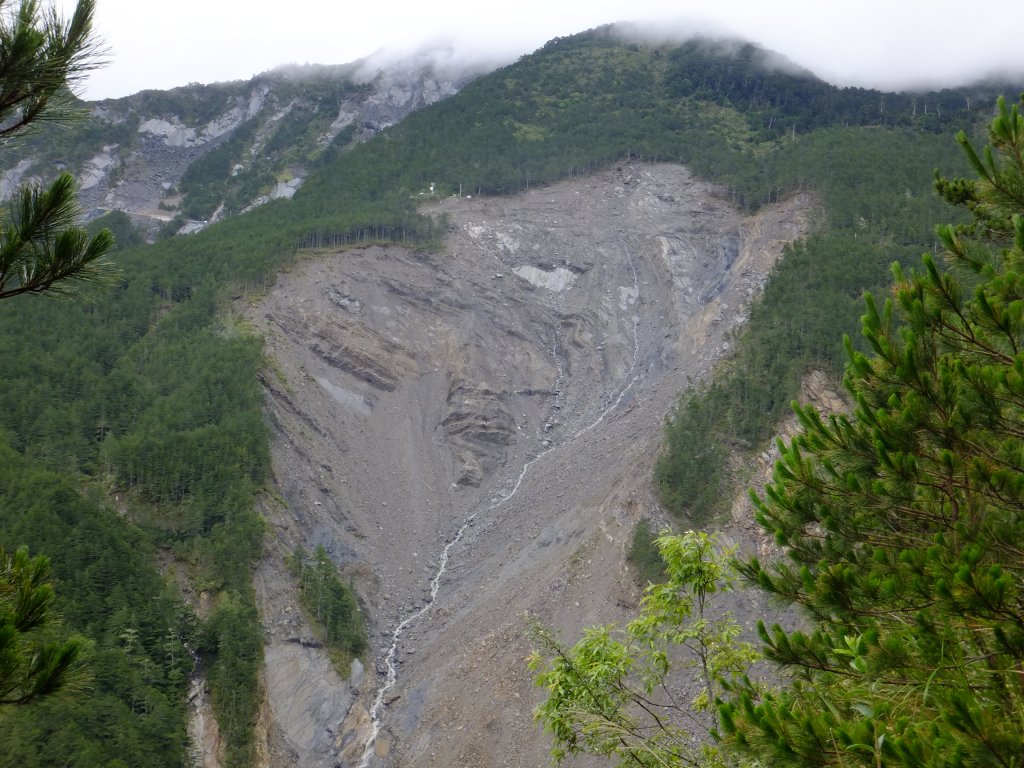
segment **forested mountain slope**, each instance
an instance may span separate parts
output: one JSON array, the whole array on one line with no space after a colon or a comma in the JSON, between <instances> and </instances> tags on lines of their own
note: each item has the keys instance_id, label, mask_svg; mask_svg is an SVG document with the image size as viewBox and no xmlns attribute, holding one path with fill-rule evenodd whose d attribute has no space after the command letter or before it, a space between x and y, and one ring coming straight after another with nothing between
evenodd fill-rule
<instances>
[{"instance_id":1,"label":"forested mountain slope","mask_svg":"<svg viewBox=\"0 0 1024 768\"><path fill-rule=\"evenodd\" d=\"M387 244L389 259L429 264L440 255L485 259L504 252L498 239L477 252L444 250L450 228L491 227L486 200L499 195L540 194L554 181L583 179L631 159L627 177L643 177L646 163L681 163L716 186L706 191L713 208L729 202L737 218L803 199L817 211L809 237L786 252L742 336L728 340L735 354L722 379L677 416L658 478L672 511L700 516L714 512L716 466L726 449L763 442L809 363L834 365L839 332L854 329L862 290L884 283L889 261L912 258L931 243L931 224L941 218L929 190L933 167L956 173L961 162L950 134L985 121L997 87L904 96L828 86L812 77L769 68L756 48L727 49L704 42L649 46L602 29L552 42L534 54L468 84L453 96L385 128L381 119L364 143L343 116L352 100L369 103L364 85L291 81L257 99L260 83L133 97L135 101L95 107L109 117L62 136L54 156L95 184L83 191L89 206L114 208L132 198L146 204L130 211L206 218L218 210L240 213L200 232L118 252L123 279L94 303L6 302L0 308L0 426L6 445L0 500L0 541L11 547L24 543L54 559L67 626L94 640L91 694L0 717L0 740L11 745L3 765L53 765L58 752L69 765L187 764L186 695L190 675L204 675L218 727L219 764L243 766L266 760L270 743L284 765L295 748L260 715L260 676L265 645L251 577L267 541L279 567L285 542L324 550L354 581L375 632L389 633L396 614L384 612L376 583L390 566L386 548L360 554L355 532L335 539L322 528L287 527L269 538L255 502L280 514L321 480L273 477L265 392L287 399L308 382L301 371L276 371L266 362L264 340L240 311L261 300L278 273L324 253L365 261L368 253L342 249ZM552 348L591 350L604 343L568 314L552 324ZM630 360L630 304L629 264L608 259L627 308L608 310ZM470 455L491 483L533 455L521 447L490 464ZM293 195L239 212L288 177L306 176ZM176 153L193 161L179 176L155 177L153 159ZM434 199L458 193L474 195L473 221ZM545 274L573 267L542 251L528 265ZM278 578L279 598L300 604L301 567L293 584ZM8 155L21 178L40 171L21 163L40 143ZM445 397L488 398L480 381L453 395L445 382ZM345 712L327 712L332 732L309 741L331 744ZM625 357L602 368L615 382L631 368ZM682 389L697 371L681 370L665 381ZM210 127L230 112L235 127L220 134ZM441 291L448 303L464 301L457 284ZM446 518L435 530L443 540L459 528ZM372 678L379 634L364 658ZM570 221L560 217L547 224L554 238ZM478 281L470 293L503 301ZM384 273L366 281L403 290ZM658 188L670 210L678 190ZM603 175L602 184L630 187L619 177ZM596 275L605 262L596 255L586 267ZM306 323L294 307L290 328ZM339 287L337 302L358 301ZM296 619L315 634L317 620ZM590 233L573 230L585 249ZM546 385L541 399L561 394Z\"/></svg>"}]
</instances>

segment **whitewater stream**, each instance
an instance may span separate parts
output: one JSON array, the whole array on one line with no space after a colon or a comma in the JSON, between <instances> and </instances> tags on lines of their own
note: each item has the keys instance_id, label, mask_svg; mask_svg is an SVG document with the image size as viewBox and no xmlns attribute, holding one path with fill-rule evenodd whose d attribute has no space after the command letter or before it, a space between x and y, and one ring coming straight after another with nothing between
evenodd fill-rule
<instances>
[{"instance_id":1,"label":"whitewater stream","mask_svg":"<svg viewBox=\"0 0 1024 768\"><path fill-rule=\"evenodd\" d=\"M575 441L597 427L620 405L642 375L637 371L640 361L639 325L640 315L634 311L631 332L633 345L631 365L620 381L614 399L593 421L574 433L568 441L557 445L553 444L525 463L511 489L492 501L487 507L468 516L440 554L437 570L429 582L429 596L421 607L401 621L392 632L390 645L383 659L386 672L384 680L376 692L370 710L371 726L358 767L368 768L374 755L376 742L382 726L385 708L384 698L397 682L396 654L403 634L422 617L432 609L439 594L441 580L447 570L452 548L461 541L465 533L479 515L491 513L515 497L530 469L554 452L571 445ZM551 419L561 408L560 400L564 379L564 373L556 337L552 353L558 376L555 388L556 398L550 410L551 416L544 426L544 432L552 425ZM635 308L640 296L640 286L635 265L628 248L624 248L633 283L630 300L626 306Z\"/></svg>"},{"instance_id":2,"label":"whitewater stream","mask_svg":"<svg viewBox=\"0 0 1024 768\"><path fill-rule=\"evenodd\" d=\"M269 765L437 768L545 764L550 741L530 718L539 696L522 661L531 651L527 624L534 619L569 638L593 623L624 620L637 595L623 551L637 521L661 515L650 480L665 418L688 382L699 381L722 353L785 243L804 230L799 206L767 209L750 218L731 209L725 198L678 166L626 164L519 196L438 200L429 212L448 218L445 246L435 253L380 246L300 259L246 315L261 333L274 364L266 376L276 491L283 503L267 503L268 546L255 580L266 636ZM360 592L364 609L375 616L374 679L338 675L299 610L285 560L296 546L324 545Z\"/></svg>"}]
</instances>

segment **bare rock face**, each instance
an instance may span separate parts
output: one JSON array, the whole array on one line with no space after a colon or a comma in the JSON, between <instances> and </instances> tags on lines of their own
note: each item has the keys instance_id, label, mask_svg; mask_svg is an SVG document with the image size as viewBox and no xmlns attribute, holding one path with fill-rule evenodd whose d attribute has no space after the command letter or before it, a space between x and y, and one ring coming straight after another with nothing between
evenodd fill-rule
<instances>
[{"instance_id":1,"label":"bare rock face","mask_svg":"<svg viewBox=\"0 0 1024 768\"><path fill-rule=\"evenodd\" d=\"M187 732L189 743L189 763L196 768L221 768L223 747L219 731L219 725L213 713L206 687L205 675L198 675L192 682L189 694L189 722Z\"/></svg>"},{"instance_id":2,"label":"bare rock face","mask_svg":"<svg viewBox=\"0 0 1024 768\"><path fill-rule=\"evenodd\" d=\"M127 212L141 228L153 235L177 214L178 186L191 164L233 137L239 128L254 121L258 126L245 146L243 165L232 169L232 175L244 170L245 162L274 162L265 153L267 141L282 118L309 104L292 86L296 80L306 83L306 91L332 84L330 80L359 81L362 87L350 90L339 101L331 100L330 126L316 141L329 145L348 125L356 125L355 140L363 140L419 109L456 93L470 77L465 73L437 74L426 56L417 60L393 63L384 69L361 64L266 73L244 83L211 86L222 91L223 105L215 115L196 118L189 114L176 114L158 98L142 94L95 103L89 117L97 143L82 160L70 161L64 157L17 158L16 166L0 169L0 201L6 200L21 183L53 179L59 171L70 170L79 181L79 197L83 210L92 218L113 209ZM252 200L246 210L279 197L291 197L305 180L305 169L289 165L286 178L271 193ZM168 104L186 102L204 86L190 86L173 91L176 97L163 100ZM195 232L208 225L208 221L186 222L183 232Z\"/></svg>"},{"instance_id":3,"label":"bare rock face","mask_svg":"<svg viewBox=\"0 0 1024 768\"><path fill-rule=\"evenodd\" d=\"M465 486L479 487L484 477L483 469L477 459L471 451L461 451L456 454L457 467L456 474L456 479L453 485L456 487Z\"/></svg>"},{"instance_id":4,"label":"bare rock face","mask_svg":"<svg viewBox=\"0 0 1024 768\"><path fill-rule=\"evenodd\" d=\"M376 72L369 81L373 84L373 90L356 114L364 126L376 131L398 122L412 111L436 102L455 94L460 86L460 78L436 75L426 58L418 62L414 59Z\"/></svg>"},{"instance_id":5,"label":"bare rock face","mask_svg":"<svg viewBox=\"0 0 1024 768\"><path fill-rule=\"evenodd\" d=\"M682 388L705 375L727 349L727 334L743 320L785 245L806 232L809 201L799 197L747 218L729 207L715 189L674 165L625 165L509 198L444 199L429 211L447 214L451 227L442 252L428 254L381 246L297 261L262 302L244 310L266 336L268 410L274 426L275 491L284 502L266 510L272 542L260 569L260 599L268 632L268 698L282 766L519 766L548 764L547 741L530 716L540 697L525 672L527 613L563 633L624 617L637 596L621 552L638 518L658 513L649 480L663 421ZM283 648L282 607L292 601L282 557L298 543L309 549L321 543L356 586L373 635L365 680L353 692L318 667L321 648ZM291 652L302 693L269 670Z\"/></svg>"},{"instance_id":6,"label":"bare rock face","mask_svg":"<svg viewBox=\"0 0 1024 768\"><path fill-rule=\"evenodd\" d=\"M451 386L447 400L448 412L441 423L448 440L457 445L464 445L482 457L491 457L497 447L510 445L515 442L516 423L502 402L508 400L509 393L494 392L482 387L472 387L462 382Z\"/></svg>"},{"instance_id":7,"label":"bare rock face","mask_svg":"<svg viewBox=\"0 0 1024 768\"><path fill-rule=\"evenodd\" d=\"M314 330L310 350L330 366L347 373L377 389L390 392L395 390L402 375L415 372L417 366L411 355L398 343L386 338L358 323L332 321L329 317L323 319Z\"/></svg>"}]
</instances>

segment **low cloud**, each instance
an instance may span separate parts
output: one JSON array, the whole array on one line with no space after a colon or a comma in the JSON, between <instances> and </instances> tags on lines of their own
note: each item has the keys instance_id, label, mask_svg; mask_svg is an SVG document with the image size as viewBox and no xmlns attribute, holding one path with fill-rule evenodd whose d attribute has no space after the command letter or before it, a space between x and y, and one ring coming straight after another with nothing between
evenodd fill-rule
<instances>
[{"instance_id":1,"label":"low cloud","mask_svg":"<svg viewBox=\"0 0 1024 768\"><path fill-rule=\"evenodd\" d=\"M780 4L757 0L696 0L686 4L688 18L666 10L665 0L526 0L489 6L444 0L341 5L323 0L289 0L285 25L279 15L237 0L178 0L140 15L137 0L101 0L97 27L111 50L111 66L93 73L85 91L88 98L119 96L144 88L169 88L192 81L205 82L244 79L294 60L333 65L359 61L368 73L401 60L428 60L447 75L475 74L513 61L550 41L610 23L633 20L625 26L652 42L678 42L695 36L749 40L835 84L894 89L960 85L994 73L1024 80L1024 49L1019 40L1019 0L987 0L983 21L977 21L958 4L931 0L833 0L789 0Z\"/></svg>"}]
</instances>

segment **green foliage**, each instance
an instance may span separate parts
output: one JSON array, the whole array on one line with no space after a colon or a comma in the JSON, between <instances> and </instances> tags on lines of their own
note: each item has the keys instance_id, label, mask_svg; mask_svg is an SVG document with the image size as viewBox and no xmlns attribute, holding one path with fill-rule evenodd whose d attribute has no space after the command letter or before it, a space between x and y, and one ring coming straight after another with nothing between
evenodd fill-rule
<instances>
[{"instance_id":1,"label":"green foliage","mask_svg":"<svg viewBox=\"0 0 1024 768\"><path fill-rule=\"evenodd\" d=\"M322 139L337 116L338 102L359 88L340 72L334 78L318 77L311 73L303 73L310 79L293 82L272 73L257 78L252 85L266 82L274 102L282 107L279 112L268 107L266 111L278 113L270 117L262 116L249 119L233 131L227 139L192 163L185 172L179 184L179 190L186 196L181 209L191 219L208 219L222 203L226 214L236 214L253 203L260 196L269 194L280 177L287 175L292 167L314 166L323 150ZM255 142L259 154L251 152ZM340 143L347 143L347 137L340 137Z\"/></svg>"},{"instance_id":2,"label":"green foliage","mask_svg":"<svg viewBox=\"0 0 1024 768\"><path fill-rule=\"evenodd\" d=\"M210 291L190 295L171 278L141 291L133 264L125 273L132 282L101 307L38 304L25 311L1 313L9 356L0 393L4 420L27 455L54 469L108 477L119 487L144 502L135 517L194 567L194 577L203 588L229 591L237 596L230 604L233 628L229 642L217 642L208 650L213 706L222 708L222 731L231 754L249 754L258 695L260 633L250 583L250 566L260 553L263 528L252 502L269 464L261 395L255 375L262 361L259 341L216 333L211 326L217 306ZM184 701L179 698L168 722L181 721ZM58 544L51 541L40 548L58 558ZM48 387L28 386L34 378L49 382ZM160 322L148 330L158 312L165 312ZM18 343L29 333L35 346ZM248 624L237 618L244 604ZM184 299L179 305L164 300L164 296ZM29 330L37 322L46 322L46 329ZM217 628L225 623L215 616Z\"/></svg>"},{"instance_id":3,"label":"green foliage","mask_svg":"<svg viewBox=\"0 0 1024 768\"><path fill-rule=\"evenodd\" d=\"M177 118L190 125L209 123L235 104L237 99L246 95L249 89L249 84L243 81L226 82L209 84L193 83L185 86L167 90L145 90L128 98L134 111L148 117L157 117L165 119Z\"/></svg>"},{"instance_id":4,"label":"green foliage","mask_svg":"<svg viewBox=\"0 0 1024 768\"><path fill-rule=\"evenodd\" d=\"M68 118L69 87L78 84L89 71L98 66L98 44L92 29L95 0L78 0L71 18L66 20L44 8L35 0L20 0L15 8L9 8L7 1L0 5L0 127L0 138L20 132L34 124L45 121L60 121Z\"/></svg>"},{"instance_id":5,"label":"green foliage","mask_svg":"<svg viewBox=\"0 0 1024 768\"><path fill-rule=\"evenodd\" d=\"M2 541L49 554L73 598L60 606L71 626L96 644L97 696L86 708L45 701L37 727L20 715L4 717L2 741L25 766L113 763L115 751L127 765L181 763L184 735L183 679L190 667L178 639L197 634L231 763L243 765L254 755L251 728L257 713L260 633L250 581L263 530L252 504L270 463L257 374L262 363L259 343L224 329L225 297L267 287L275 270L301 247L333 249L386 241L427 248L438 245L447 223L417 214L415 195L434 181L444 192L502 193L592 170L626 157L688 162L696 172L722 183L733 200L751 209L809 187L824 199L829 224L849 228L835 237L824 232L785 261L821 269L819 313L786 303L806 285L799 269L778 282L776 306L808 319L795 335L771 320L776 346L749 360L748 412L771 413L793 393L759 390L760 379L799 378L799 363L786 363L791 335L816 355L827 343L830 308L856 304L862 286L874 284L857 270L879 264L890 243L920 249L925 195L907 179L944 162L922 131L930 127L919 112L903 130L834 128L787 140L764 128L764 97L748 110L746 100L679 91L680 63L669 46L628 46L600 32L559 41L468 86L459 96L423 110L356 147L351 125L328 148L307 143L335 114L340 90L357 88L342 77L323 94L298 79L282 97L295 107L266 138L275 159L246 165L239 149L255 125L244 125L189 172L186 209L205 215L219 204L237 211L293 162L314 172L292 201L276 201L190 236L118 252L122 274L108 300L92 307L27 301L0 311L0 423L12 448L7 466L19 466L35 493L20 483L0 530ZM138 140L137 115L175 116L201 123L225 112L250 85L234 84L132 96L133 118L111 130L124 148ZM156 546L166 547L188 566L196 583L219 593L215 615L196 631L147 563ZM96 151L102 133L92 121L79 131L45 134L69 164ZM81 496L68 482L113 490L127 501L125 520ZM847 260L833 260L850 234L860 239ZM331 587L315 603L345 605L344 595ZM328 631L345 646L357 643L341 626ZM875 202L874 191L896 178L892 195ZM716 452L735 438L727 436L710 448L708 468ZM50 471L73 478L61 484Z\"/></svg>"},{"instance_id":6,"label":"green foliage","mask_svg":"<svg viewBox=\"0 0 1024 768\"><path fill-rule=\"evenodd\" d=\"M3 764L37 768L61 765L89 768L122 759L126 765L148 765L180 768L185 758L185 694L193 662L187 647L193 636L193 616L151 566L152 544L112 512L81 493L71 482L0 445L0 541L24 542L30 550L48 552L58 585L54 607L71 631L86 638L83 654L87 676L72 690L80 695L55 694L27 707L13 707L0 714L0 743L4 744Z\"/></svg>"},{"instance_id":7,"label":"green foliage","mask_svg":"<svg viewBox=\"0 0 1024 768\"><path fill-rule=\"evenodd\" d=\"M238 174L234 172L235 166L242 161L256 131L261 126L254 119L244 123L231 134L230 138L199 158L187 168L178 185L179 191L186 195L182 208L186 216L195 219L205 219L211 216L217 207L224 201L228 187L238 183Z\"/></svg>"},{"instance_id":8,"label":"green foliage","mask_svg":"<svg viewBox=\"0 0 1024 768\"><path fill-rule=\"evenodd\" d=\"M908 264L935 239L931 225L940 215L941 207L926 185L932 170L939 165L967 168L950 152L955 150L946 139L896 130L843 128L808 135L781 149L768 163L768 186L789 188L793 182L816 191L825 206L824 219L817 232L786 250L734 347L733 356L701 390L685 394L666 428L666 448L655 471L663 502L675 515L703 523L721 511L726 494L725 459L731 449L746 452L768 441L799 390L801 379L811 367L838 374L842 367L842 346L835 341L855 328L864 291L882 291L892 259Z\"/></svg>"},{"instance_id":9,"label":"green foliage","mask_svg":"<svg viewBox=\"0 0 1024 768\"><path fill-rule=\"evenodd\" d=\"M1024 293L1020 277L1024 262L1024 117L1001 100L990 128L990 146L979 156L960 135L978 179L938 180L940 194L973 214L969 224L938 228L946 269L927 254L919 271L907 272L896 264L893 297L880 308L869 296L862 326L869 353L847 346L846 385L857 405L854 415L822 417L813 407L797 408L803 430L786 448L757 514L760 523L788 550L788 560L765 565L754 558L742 564L745 575L782 602L802 607L810 625L804 630L760 627L766 656L792 677L790 686L771 693L740 682L721 708L723 732L731 744L769 765L917 766L1020 765L1024 731L1024 589L1024 443L1020 428L1024 415Z\"/></svg>"},{"instance_id":10,"label":"green foliage","mask_svg":"<svg viewBox=\"0 0 1024 768\"><path fill-rule=\"evenodd\" d=\"M214 325L219 305L214 288L195 285L175 259L154 263L125 251L123 284L101 305L30 303L15 307L0 306L0 347L8 360L0 376L0 422L10 432L12 445L38 465L112 482L136 503L135 519L192 565L196 581L205 588L234 592L233 609L244 603L247 617L256 618L250 583L250 567L260 553L263 528L252 502L270 463L257 374L262 358L259 340L219 332ZM214 707L223 707L222 733L231 754L249 754L258 695L259 622L237 620L231 642L217 642L208 655ZM184 691L178 690L161 717L178 745L168 752L178 756L184 735ZM13 535L5 541L25 542L59 560L62 544L59 537L40 544ZM117 574L111 584L118 586L123 578L139 579L138 575ZM231 696L217 692L217 685L230 686ZM226 282L232 265L227 264L220 278ZM43 526L44 509L32 512Z\"/></svg>"},{"instance_id":11,"label":"green foliage","mask_svg":"<svg viewBox=\"0 0 1024 768\"><path fill-rule=\"evenodd\" d=\"M51 582L49 560L41 556L30 559L27 548L21 547L10 557L0 546L0 705L24 705L51 694L67 686L79 664L83 646L82 638L72 638L66 641L48 640L44 634L47 623L53 623L51 608L55 595Z\"/></svg>"},{"instance_id":12,"label":"green foliage","mask_svg":"<svg viewBox=\"0 0 1024 768\"><path fill-rule=\"evenodd\" d=\"M887 93L861 88L836 88L753 44L704 40L696 38L678 47L669 54L671 68L668 78L672 90L680 97L694 96L735 107L744 112L751 127L763 139L778 139L796 131L807 132L832 126L859 126L914 127L940 134L971 118L972 96L976 104L987 103L978 99L977 90L955 89L934 93Z\"/></svg>"},{"instance_id":13,"label":"green foliage","mask_svg":"<svg viewBox=\"0 0 1024 768\"><path fill-rule=\"evenodd\" d=\"M619 766L726 765L726 756L704 738L711 726L710 707L720 689L720 681L744 675L756 656L749 645L738 640L739 628L729 615L711 611L709 600L715 593L731 590L733 576L728 553L714 536L690 531L680 536L664 535L656 540L668 577L667 582L648 586L639 615L622 630L613 626L592 627L572 648L565 648L547 629L535 625L533 633L536 646L529 663L537 685L547 690L547 697L534 714L554 736L552 754L557 762L578 752L613 757ZM690 701L681 700L684 689Z\"/></svg>"},{"instance_id":14,"label":"green foliage","mask_svg":"<svg viewBox=\"0 0 1024 768\"><path fill-rule=\"evenodd\" d=\"M77 169L81 169L84 163L98 154L104 146L116 144L124 148L133 147L138 139L138 119L129 119L115 124L91 118L84 103L76 100L72 103L75 109L73 121L42 125L19 138L18 143L19 154L25 158L35 158L37 162L30 172L48 178L69 169L74 173Z\"/></svg>"},{"instance_id":15,"label":"green foliage","mask_svg":"<svg viewBox=\"0 0 1024 768\"><path fill-rule=\"evenodd\" d=\"M89 222L87 229L90 234L94 236L104 229L109 230L113 236L114 242L113 249L118 250L144 245L146 241L143 232L138 229L124 211L112 210L100 217Z\"/></svg>"},{"instance_id":16,"label":"green foliage","mask_svg":"<svg viewBox=\"0 0 1024 768\"><path fill-rule=\"evenodd\" d=\"M94 0L79 0L72 18L66 22L53 13L44 13L35 0L22 0L16 11L0 6L0 138L5 139L45 120L66 120L67 87L95 67L96 43L92 31ZM77 212L73 178L65 172L47 188L32 186L20 189L14 194L8 215L0 216L0 299L26 293L45 293L51 296L66 296L85 286L109 282L113 268L102 258L112 246L112 235L104 230L91 237L75 223Z\"/></svg>"},{"instance_id":17,"label":"green foliage","mask_svg":"<svg viewBox=\"0 0 1024 768\"><path fill-rule=\"evenodd\" d=\"M244 593L229 591L222 593L214 613L203 629L200 650L205 653L210 664L208 678L211 688L211 702L217 717L218 725L225 738L225 765L240 768L252 764L255 758L254 730L256 722L259 693L259 676L263 655L262 637L258 631L253 631L260 623L250 585Z\"/></svg>"},{"instance_id":18,"label":"green foliage","mask_svg":"<svg viewBox=\"0 0 1024 768\"><path fill-rule=\"evenodd\" d=\"M287 563L299 582L301 603L317 629L324 644L330 651L336 667L342 676L347 676L350 661L366 651L368 642L364 623L353 590L339 579L337 570L322 545L318 545L311 555L298 546Z\"/></svg>"},{"instance_id":19,"label":"green foliage","mask_svg":"<svg viewBox=\"0 0 1024 768\"><path fill-rule=\"evenodd\" d=\"M61 174L49 188L27 187L19 190L8 217L0 220L0 299L27 293L44 293L52 298L73 295L90 286L110 284L114 275L113 267L102 258L113 247L113 236L106 229L91 237L85 230L73 224L78 214L74 193L74 179L68 174Z\"/></svg>"},{"instance_id":20,"label":"green foliage","mask_svg":"<svg viewBox=\"0 0 1024 768\"><path fill-rule=\"evenodd\" d=\"M649 522L645 519L639 521L634 528L630 545L627 552L627 561L634 567L637 582L642 585L664 581L667 576L661 556L657 546L658 535L651 527Z\"/></svg>"},{"instance_id":21,"label":"green foliage","mask_svg":"<svg viewBox=\"0 0 1024 768\"><path fill-rule=\"evenodd\" d=\"M33 704L0 714L0 738L8 765L26 766L124 764L181 765L184 755L184 687L191 664L185 645L187 615L127 536L123 524L32 459L8 448L5 431L0 434L0 541L23 544L12 558L0 554L0 697L4 703ZM8 214L0 222L0 299L26 293L66 296L85 286L110 283L114 270L102 259L114 242L108 229L91 235L75 224L77 213L72 176L62 173L48 188L30 187L16 192ZM67 86L95 65L95 40L91 31L94 2L81 0L67 23L38 3L26 0L14 12L0 5L0 133L6 136L44 120L63 120ZM40 414L55 440L41 451L59 466L79 444L53 409ZM6 371L25 375L25 362L55 363L29 330L21 339L3 339L19 348ZM88 698L57 695L86 655L93 686ZM19 397L49 384L42 378L3 392L3 401L24 416L33 403L16 404ZM49 560L28 557L28 546L56 558L57 575L75 580L56 597L49 583ZM84 637L62 638L49 634L45 624L55 624L51 605ZM31 435L20 434L22 446L31 441ZM76 370L65 372L68 385Z\"/></svg>"},{"instance_id":22,"label":"green foliage","mask_svg":"<svg viewBox=\"0 0 1024 768\"><path fill-rule=\"evenodd\" d=\"M223 331L216 322L219 304L216 287L202 284L203 272L196 263L170 257L154 261L137 250L122 252L123 278L105 302L95 305L32 302L0 307L0 347L7 361L0 375L0 420L14 446L32 465L112 484L131 501L132 519L191 566L193 578L203 588L233 593L233 615L257 616L250 584L251 565L260 552L263 528L252 502L270 463L257 373L263 359L259 341ZM251 727L258 708L259 621L235 621L231 642L212 643L207 658L215 707L222 707L222 731L230 754L251 754ZM169 689L158 708L166 734L136 729L139 742L179 760L184 739L184 689ZM25 543L61 562L72 529L56 527L44 543L13 531L0 541ZM230 262L205 270L223 283L245 271ZM115 723L138 716L148 725L148 709L131 704L122 716L103 715ZM144 583L138 572L111 573L111 589L124 589L123 579ZM64 712L70 729L90 721L91 711ZM145 675L170 675L173 670L159 654ZM25 514L46 529L47 509L33 505ZM133 678L123 667L110 666L111 673ZM152 551L152 544L138 542L139 554ZM131 528L111 515L111 526ZM216 691L218 685L230 686L231 696ZM38 747L26 737L26 753ZM158 578L145 561L138 566ZM146 605L153 598L139 597L137 605ZM181 649L176 658L191 661ZM145 764L142 756L128 764Z\"/></svg>"}]
</instances>

